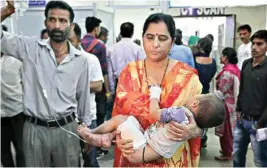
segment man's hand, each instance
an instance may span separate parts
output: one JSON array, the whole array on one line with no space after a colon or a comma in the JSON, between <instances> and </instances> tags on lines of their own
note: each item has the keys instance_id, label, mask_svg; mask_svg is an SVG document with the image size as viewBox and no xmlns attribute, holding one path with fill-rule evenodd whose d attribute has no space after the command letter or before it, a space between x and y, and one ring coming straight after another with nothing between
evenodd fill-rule
<instances>
[{"instance_id":1,"label":"man's hand","mask_svg":"<svg viewBox=\"0 0 267 168\"><path fill-rule=\"evenodd\" d=\"M113 98L113 95L109 92L106 93L107 102L112 102Z\"/></svg>"},{"instance_id":2,"label":"man's hand","mask_svg":"<svg viewBox=\"0 0 267 168\"><path fill-rule=\"evenodd\" d=\"M13 8L15 8L14 4L14 0L8 0L6 1L8 5L8 7Z\"/></svg>"},{"instance_id":3,"label":"man's hand","mask_svg":"<svg viewBox=\"0 0 267 168\"><path fill-rule=\"evenodd\" d=\"M7 4L9 5L6 6L1 8L1 15L0 19L1 23L3 21L8 17L15 12L14 1L12 0L7 0Z\"/></svg>"}]
</instances>

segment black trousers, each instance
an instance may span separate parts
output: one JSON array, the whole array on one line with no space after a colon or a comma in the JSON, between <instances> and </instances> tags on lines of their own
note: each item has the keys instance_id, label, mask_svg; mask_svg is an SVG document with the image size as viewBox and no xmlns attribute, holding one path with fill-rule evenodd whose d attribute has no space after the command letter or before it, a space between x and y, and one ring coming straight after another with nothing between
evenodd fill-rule
<instances>
[{"instance_id":1,"label":"black trousers","mask_svg":"<svg viewBox=\"0 0 267 168\"><path fill-rule=\"evenodd\" d=\"M23 152L23 128L25 120L25 117L23 113L19 113L18 115L11 117L5 117L1 118L1 148L2 146L1 153L1 161L3 166L6 167L25 167L25 160ZM16 155L16 166L15 164L12 157L11 146L11 141L13 144L15 149Z\"/></svg>"},{"instance_id":2,"label":"black trousers","mask_svg":"<svg viewBox=\"0 0 267 168\"><path fill-rule=\"evenodd\" d=\"M106 104L107 100L106 96L106 92L104 88L104 85L103 88L101 92L97 93L96 92L96 97L95 101L96 99L97 113L97 126L102 125L100 124L104 123L106 114Z\"/></svg>"}]
</instances>

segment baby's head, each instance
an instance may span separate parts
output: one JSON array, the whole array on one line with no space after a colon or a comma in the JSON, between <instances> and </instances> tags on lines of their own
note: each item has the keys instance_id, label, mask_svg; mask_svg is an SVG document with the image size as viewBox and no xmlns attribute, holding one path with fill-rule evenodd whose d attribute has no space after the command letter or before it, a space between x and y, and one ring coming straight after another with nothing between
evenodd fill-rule
<instances>
[{"instance_id":1,"label":"baby's head","mask_svg":"<svg viewBox=\"0 0 267 168\"><path fill-rule=\"evenodd\" d=\"M223 123L223 122L225 118L225 109L223 99L221 92L213 92L215 93L204 94L196 96L191 99L187 101L186 106L191 112L193 112L197 125L202 128L209 128L217 126Z\"/></svg>"}]
</instances>

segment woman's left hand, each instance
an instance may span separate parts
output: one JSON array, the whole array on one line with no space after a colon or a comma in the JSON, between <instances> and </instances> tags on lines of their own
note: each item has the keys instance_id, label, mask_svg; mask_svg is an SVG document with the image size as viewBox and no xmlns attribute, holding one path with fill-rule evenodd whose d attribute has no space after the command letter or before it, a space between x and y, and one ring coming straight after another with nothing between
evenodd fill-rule
<instances>
[{"instance_id":1,"label":"woman's left hand","mask_svg":"<svg viewBox=\"0 0 267 168\"><path fill-rule=\"evenodd\" d=\"M196 123L192 114L190 114L186 113L187 117L188 117L189 123L188 125L183 125L176 122L172 121L169 123L167 125L168 139L176 141L182 141L191 139L202 135L203 132L201 128L198 127Z\"/></svg>"}]
</instances>

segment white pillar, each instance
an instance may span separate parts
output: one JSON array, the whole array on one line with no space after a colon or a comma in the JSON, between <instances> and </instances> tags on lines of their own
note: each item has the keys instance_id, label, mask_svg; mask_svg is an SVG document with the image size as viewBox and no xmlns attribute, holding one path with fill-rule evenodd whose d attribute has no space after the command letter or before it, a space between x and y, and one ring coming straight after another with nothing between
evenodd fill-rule
<instances>
[{"instance_id":1,"label":"white pillar","mask_svg":"<svg viewBox=\"0 0 267 168\"><path fill-rule=\"evenodd\" d=\"M265 28L267 31L267 4L266 7L266 12L265 17L266 15L265 21L266 25Z\"/></svg>"},{"instance_id":2,"label":"white pillar","mask_svg":"<svg viewBox=\"0 0 267 168\"><path fill-rule=\"evenodd\" d=\"M159 0L160 8L160 12L163 13L167 13L169 8L169 0Z\"/></svg>"}]
</instances>

